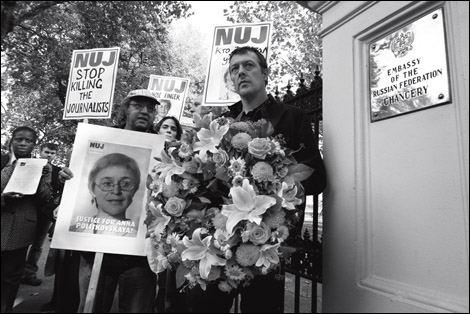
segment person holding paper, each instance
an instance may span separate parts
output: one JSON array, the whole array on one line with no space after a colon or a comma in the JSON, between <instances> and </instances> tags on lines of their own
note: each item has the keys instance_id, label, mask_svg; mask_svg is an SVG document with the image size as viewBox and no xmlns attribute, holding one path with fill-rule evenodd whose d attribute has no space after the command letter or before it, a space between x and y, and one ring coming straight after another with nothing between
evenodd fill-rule
<instances>
[{"instance_id":1,"label":"person holding paper","mask_svg":"<svg viewBox=\"0 0 470 314\"><path fill-rule=\"evenodd\" d=\"M52 168L52 180L51 184L53 188L54 198L38 211L36 234L35 239L29 250L26 261L26 266L22 278L21 283L33 286L37 286L43 283L41 279L37 278L38 266L38 262L42 253L42 248L49 229L53 222L52 209L57 207L60 199L59 195L61 194L63 188L63 184L59 184L58 173L61 169L57 166L51 164L52 160L55 158L58 148L57 144L51 143L45 143L40 146L39 156L48 160L48 164L50 164Z\"/></svg>"},{"instance_id":2,"label":"person holding paper","mask_svg":"<svg viewBox=\"0 0 470 314\"><path fill-rule=\"evenodd\" d=\"M32 158L31 153L35 145L37 138L37 132L28 126L22 126L15 129L12 134L10 150L10 154L1 156L1 276L1 312L6 313L11 312L17 295L19 286L24 269L28 247L34 242L37 219L37 212L38 208L52 197L51 174L51 170L50 165L43 168L43 172L38 185L36 193L32 195L23 195L22 193L12 192L4 193L4 190L11 177L18 158Z\"/></svg>"}]
</instances>

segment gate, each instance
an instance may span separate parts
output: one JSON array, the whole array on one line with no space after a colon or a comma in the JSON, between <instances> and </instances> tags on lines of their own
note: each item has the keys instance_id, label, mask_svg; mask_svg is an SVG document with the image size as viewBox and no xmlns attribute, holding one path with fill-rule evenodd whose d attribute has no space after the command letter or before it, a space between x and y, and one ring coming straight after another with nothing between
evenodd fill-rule
<instances>
[{"instance_id":1,"label":"gate","mask_svg":"<svg viewBox=\"0 0 470 314\"><path fill-rule=\"evenodd\" d=\"M295 278L294 289L294 312L299 314L300 308L300 280L303 278L311 280L312 285L311 300L311 313L317 313L317 282L322 283L322 246L318 232L319 228L319 200L318 195L313 195L313 211L312 234L310 235L307 228L302 237L294 247L288 247L284 249L291 252L285 260L285 272L293 274ZM295 94L290 90L292 86L288 84L286 93L280 100L278 91L276 91L276 98L285 103L297 107L305 112L310 119L316 142L321 152L322 150L322 81L320 75L320 71L316 70L314 79L308 88L304 83L303 77L300 78L300 84Z\"/></svg>"}]
</instances>

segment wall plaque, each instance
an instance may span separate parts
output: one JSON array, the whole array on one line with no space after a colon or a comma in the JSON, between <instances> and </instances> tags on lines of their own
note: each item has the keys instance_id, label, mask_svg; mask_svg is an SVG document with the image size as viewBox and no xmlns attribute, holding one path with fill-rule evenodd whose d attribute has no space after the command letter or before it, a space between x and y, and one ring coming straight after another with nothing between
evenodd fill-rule
<instances>
[{"instance_id":1,"label":"wall plaque","mask_svg":"<svg viewBox=\"0 0 470 314\"><path fill-rule=\"evenodd\" d=\"M446 45L442 7L426 15L377 41L371 43L369 48L370 90L370 109L372 122L450 102L451 100L447 62Z\"/></svg>"}]
</instances>

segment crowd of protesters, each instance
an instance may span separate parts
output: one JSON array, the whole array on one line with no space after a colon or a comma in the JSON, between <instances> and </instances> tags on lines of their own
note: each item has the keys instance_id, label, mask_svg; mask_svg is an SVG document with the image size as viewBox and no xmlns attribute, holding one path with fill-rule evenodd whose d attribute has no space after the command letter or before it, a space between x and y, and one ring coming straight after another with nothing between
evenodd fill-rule
<instances>
[{"instance_id":1,"label":"crowd of protesters","mask_svg":"<svg viewBox=\"0 0 470 314\"><path fill-rule=\"evenodd\" d=\"M20 158L31 158L38 139L37 131L27 126L20 126L12 131L8 154L1 155L1 246L2 250L1 277L1 313L12 312L20 284L36 286L43 284L37 274L39 270L38 263L47 233L52 232L65 181L73 180L74 175L68 167L60 168L52 164L59 147L52 142L39 146L39 157L47 159L36 193L32 195L4 191ZM175 273L166 272L155 275L149 265L147 257L104 253L95 294L93 312L110 313L117 287L119 290L118 310L125 313L184 312L202 313L221 312L229 313L235 296L210 287L204 291L197 286L188 293L176 294L168 290L175 279ZM255 121L265 119L273 124L274 134L283 134L287 139L286 146L296 151L295 159L315 169L313 175L303 182L307 195L321 194L326 184L326 174L322 159L315 143L310 123L300 110L280 103L267 93L268 66L265 57L254 47L239 47L231 53L227 75L232 83L234 92L239 95L241 100L231 106L224 115L238 121ZM51 301L43 305L41 311L72 312L84 312L96 252L91 252L55 249L50 248L45 271L46 275L55 275ZM151 91L140 89L130 91L121 106L122 123L116 127L126 130L164 135L167 142L179 140L184 130L176 117L164 116L169 106L157 98ZM275 277L269 275L256 277L249 287L241 288L241 311L249 313L282 313L282 300L274 297L284 288ZM97 169L90 179L89 186L93 204L98 208L99 194L119 196L124 203L124 194L129 192L131 201L137 182L122 179L119 175L132 167L128 165L124 166L107 159L104 163L114 171L106 176L106 182L97 182L101 170ZM207 114L214 108L200 106L201 98L197 97L191 111L200 115Z\"/></svg>"}]
</instances>

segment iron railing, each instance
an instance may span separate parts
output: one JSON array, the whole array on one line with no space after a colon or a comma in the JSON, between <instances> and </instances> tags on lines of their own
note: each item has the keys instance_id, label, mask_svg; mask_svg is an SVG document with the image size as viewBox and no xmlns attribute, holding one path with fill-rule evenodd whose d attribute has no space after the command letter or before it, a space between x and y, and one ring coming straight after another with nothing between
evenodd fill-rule
<instances>
[{"instance_id":1,"label":"iron railing","mask_svg":"<svg viewBox=\"0 0 470 314\"><path fill-rule=\"evenodd\" d=\"M313 195L313 219L311 236L307 231L301 240L293 246L284 248L284 251L288 252L285 259L285 272L293 274L295 278L294 289L294 312L299 314L300 308L300 279L305 278L311 280L312 285L311 298L311 313L317 313L317 282L322 282L322 244L318 239L322 237L318 235L319 225L319 204L318 195ZM286 94L280 100L278 90L276 90L276 98L285 103L300 108L310 119L316 142L321 152L322 148L322 80L320 76L320 71L316 70L314 79L308 88L304 83L303 77L300 78L300 83L295 95L291 90L292 86L288 83Z\"/></svg>"}]
</instances>

